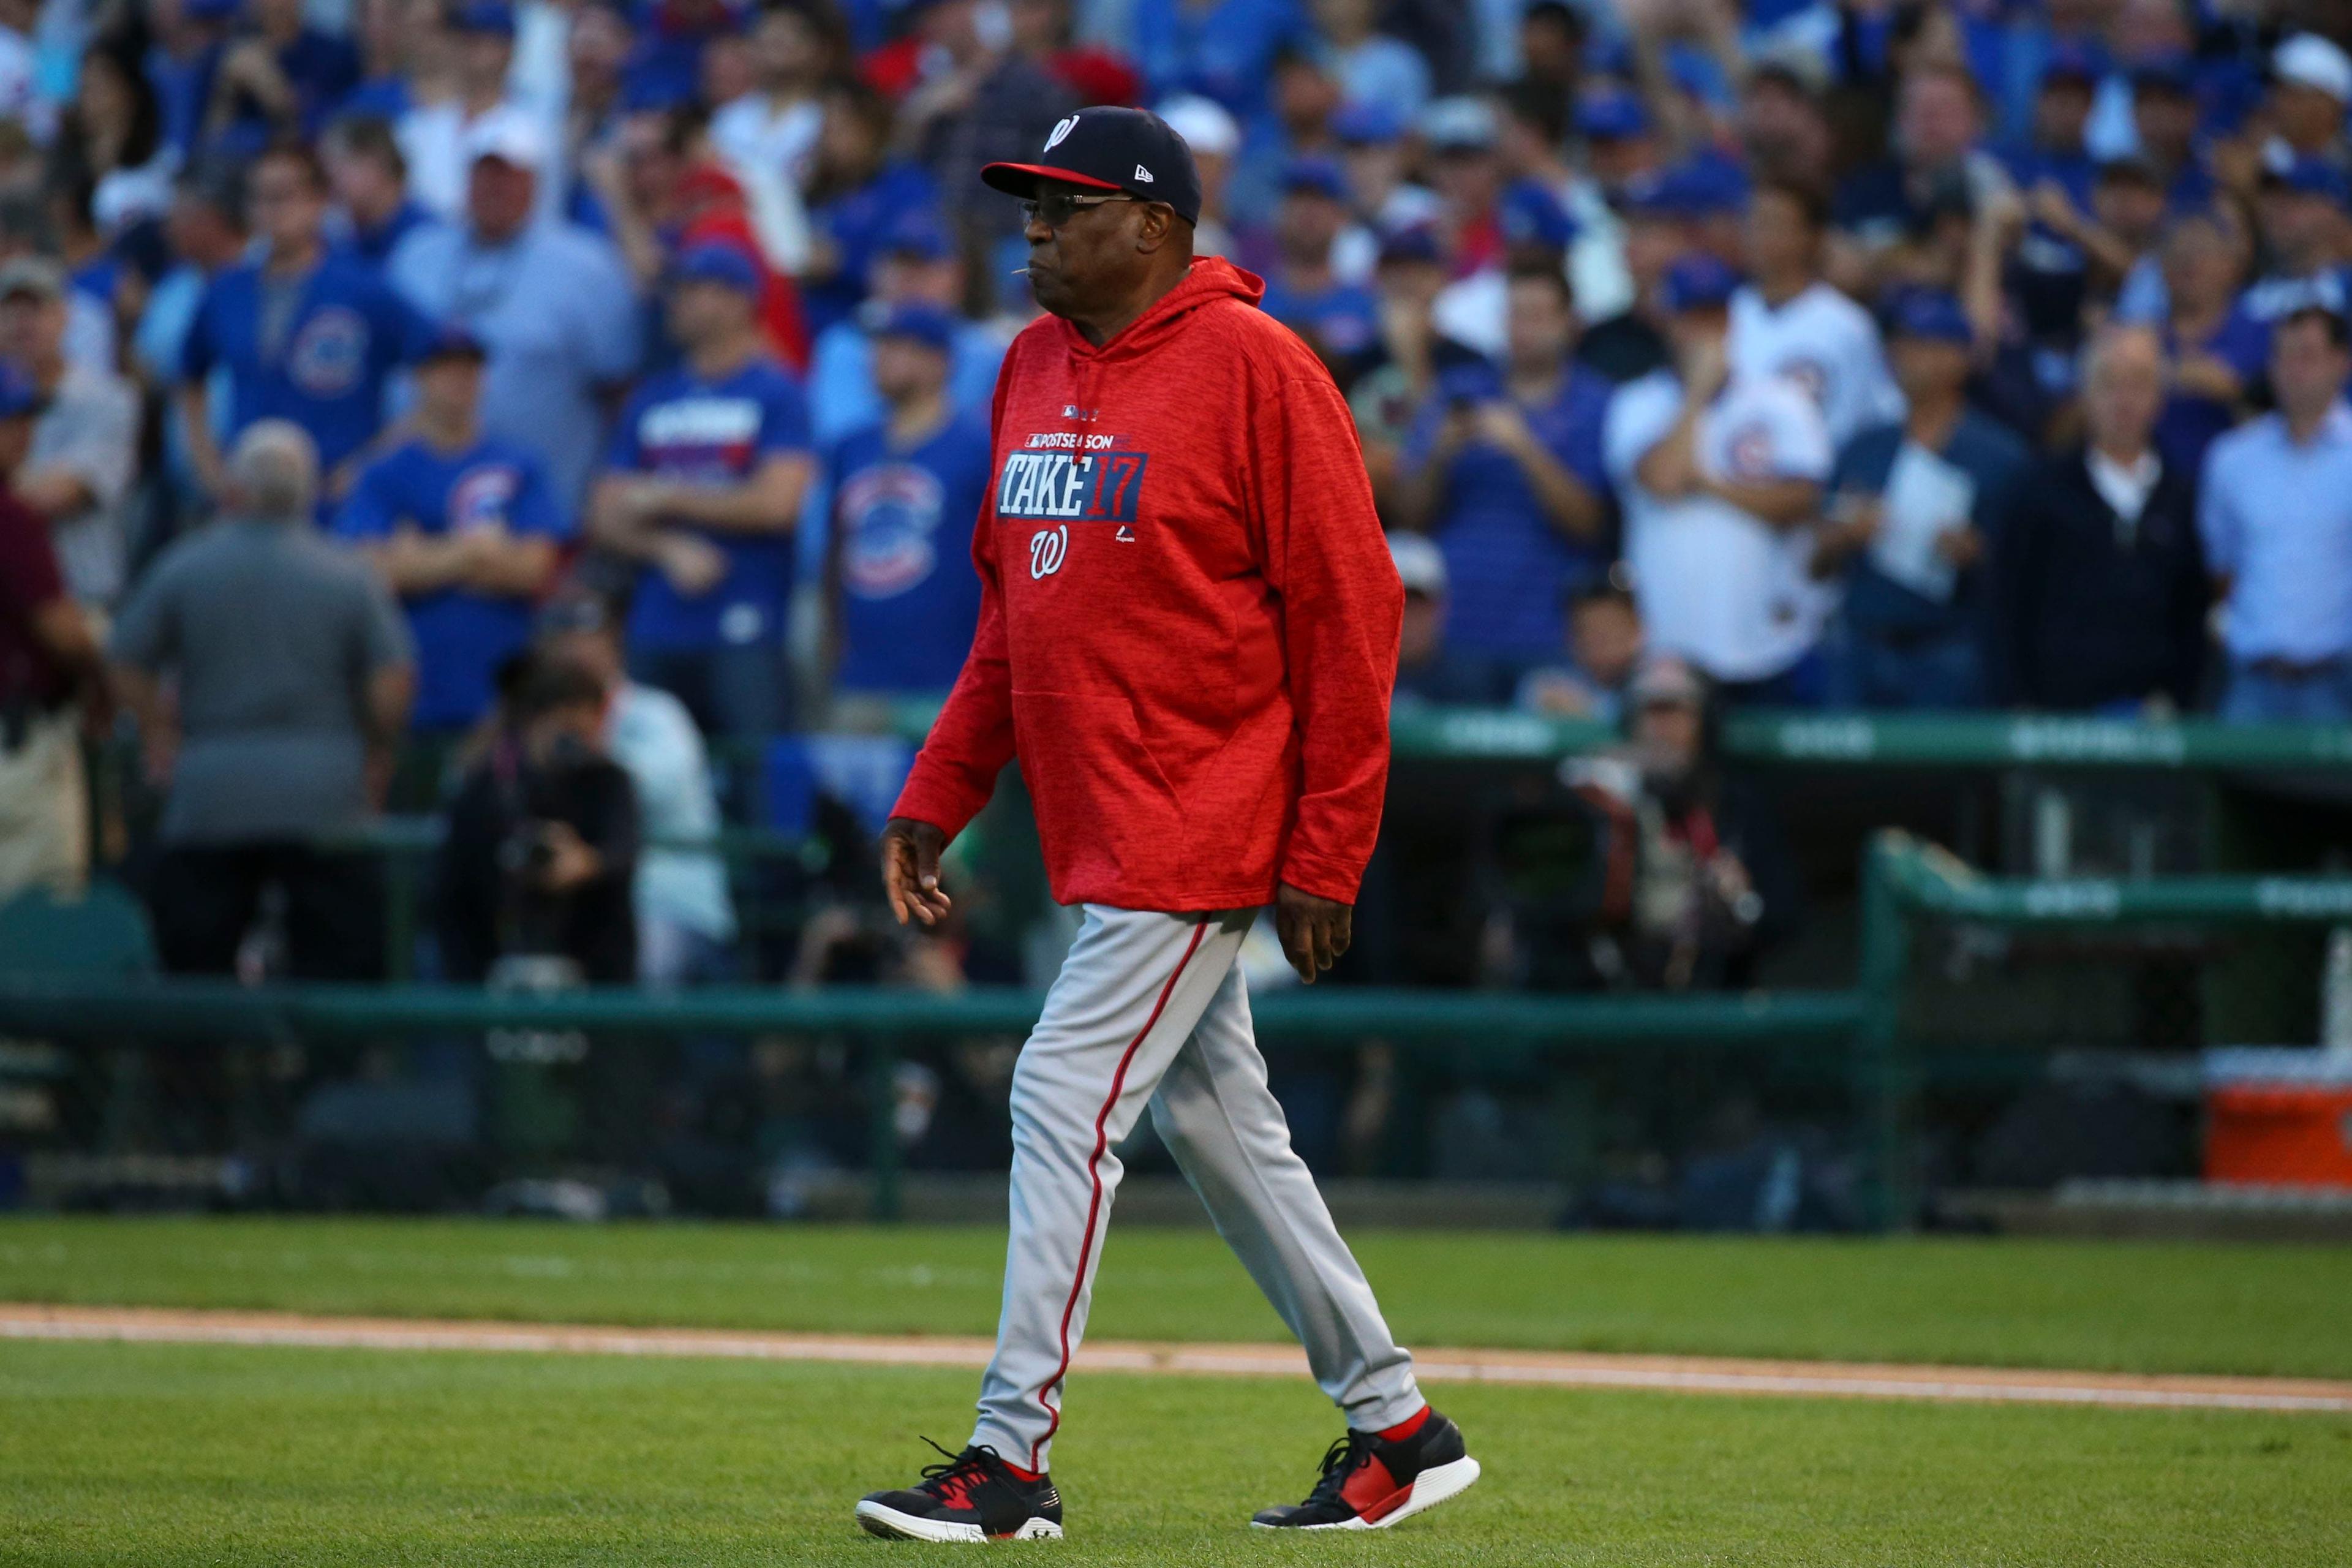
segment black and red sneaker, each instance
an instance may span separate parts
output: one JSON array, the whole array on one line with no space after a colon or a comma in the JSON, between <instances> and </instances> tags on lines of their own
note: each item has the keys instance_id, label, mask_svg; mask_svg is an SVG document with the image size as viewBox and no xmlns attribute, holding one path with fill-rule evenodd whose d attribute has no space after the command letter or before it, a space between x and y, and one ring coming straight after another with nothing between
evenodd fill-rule
<instances>
[{"instance_id":1,"label":"black and red sneaker","mask_svg":"<svg viewBox=\"0 0 2352 1568\"><path fill-rule=\"evenodd\" d=\"M1468 1456L1458 1426L1433 1409L1426 1409L1394 1437L1352 1428L1326 1453L1318 1484L1302 1505L1277 1505L1256 1513L1252 1524L1268 1529L1362 1530L1387 1528L1463 1492L1479 1479L1479 1462Z\"/></svg>"},{"instance_id":2,"label":"black and red sneaker","mask_svg":"<svg viewBox=\"0 0 2352 1568\"><path fill-rule=\"evenodd\" d=\"M876 1536L943 1542L1062 1538L1061 1500L1049 1475L1016 1471L990 1446L973 1446L952 1457L936 1443L931 1444L948 1461L926 1468L915 1488L870 1493L856 1506L858 1523Z\"/></svg>"}]
</instances>

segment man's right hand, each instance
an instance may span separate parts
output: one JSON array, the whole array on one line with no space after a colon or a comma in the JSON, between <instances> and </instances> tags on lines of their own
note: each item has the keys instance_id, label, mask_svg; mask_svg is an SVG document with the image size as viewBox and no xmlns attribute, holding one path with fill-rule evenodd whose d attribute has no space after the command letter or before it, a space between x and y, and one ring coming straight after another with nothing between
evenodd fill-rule
<instances>
[{"instance_id":1,"label":"man's right hand","mask_svg":"<svg viewBox=\"0 0 2352 1568\"><path fill-rule=\"evenodd\" d=\"M952 902L939 886L939 863L948 837L937 826L904 817L892 817L886 823L879 842L883 884L894 914L901 926L913 920L932 927L949 913Z\"/></svg>"}]
</instances>

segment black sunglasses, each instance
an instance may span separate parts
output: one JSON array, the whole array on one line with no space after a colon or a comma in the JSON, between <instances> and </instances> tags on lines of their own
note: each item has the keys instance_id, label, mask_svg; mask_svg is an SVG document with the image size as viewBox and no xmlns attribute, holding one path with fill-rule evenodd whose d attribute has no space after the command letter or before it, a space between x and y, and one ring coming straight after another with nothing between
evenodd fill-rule
<instances>
[{"instance_id":1,"label":"black sunglasses","mask_svg":"<svg viewBox=\"0 0 2352 1568\"><path fill-rule=\"evenodd\" d=\"M1032 199L1023 199L1018 204L1024 225L1042 219L1049 228L1057 230L1070 221L1079 211L1108 204L1139 200L1130 195L1080 195L1065 193L1052 193Z\"/></svg>"}]
</instances>

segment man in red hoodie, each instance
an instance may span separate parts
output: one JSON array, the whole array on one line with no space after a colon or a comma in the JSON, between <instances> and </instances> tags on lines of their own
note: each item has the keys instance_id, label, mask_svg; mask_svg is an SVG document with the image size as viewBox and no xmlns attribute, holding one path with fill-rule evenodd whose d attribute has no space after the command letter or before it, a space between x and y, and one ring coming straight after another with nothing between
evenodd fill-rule
<instances>
[{"instance_id":1,"label":"man in red hoodie","mask_svg":"<svg viewBox=\"0 0 2352 1568\"><path fill-rule=\"evenodd\" d=\"M1008 350L993 402L992 488L973 535L983 600L972 650L883 834L883 879L898 918L934 924L950 908L938 874L941 849L984 805L1004 763L1020 757L1056 900L1082 906L1083 922L1013 1076L1011 1229L1003 1314L971 1443L913 1488L868 1495L856 1512L874 1534L935 1541L1058 1537L1062 1507L1046 1468L1121 1166L1113 1150L1146 1111L1226 1238L1306 1349L1316 1379L1349 1419L1306 1503L1261 1510L1253 1522L1269 1528L1381 1528L1462 1491L1479 1473L1454 1424L1431 1410L1289 1136L1255 1044L1237 952L1260 907L1274 904L1285 952L1309 984L1348 948L1352 901L1378 829L1403 595L1375 515L1349 409L1312 350L1257 308L1262 281L1220 259L1192 257L1201 186L1188 148L1162 121L1139 110L1090 107L1055 125L1036 164L989 164L982 179L1024 199L1031 286L1046 311Z\"/></svg>"}]
</instances>

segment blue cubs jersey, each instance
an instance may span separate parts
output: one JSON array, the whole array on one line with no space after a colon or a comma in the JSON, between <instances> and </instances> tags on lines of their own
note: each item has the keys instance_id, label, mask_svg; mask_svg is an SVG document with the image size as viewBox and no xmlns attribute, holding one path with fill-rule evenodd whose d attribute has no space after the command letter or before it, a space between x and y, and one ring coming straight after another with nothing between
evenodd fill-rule
<instances>
[{"instance_id":1,"label":"blue cubs jersey","mask_svg":"<svg viewBox=\"0 0 2352 1568\"><path fill-rule=\"evenodd\" d=\"M385 383L430 340L432 326L370 269L350 256L330 252L304 277L279 284L265 279L260 262L247 262L226 269L210 282L185 340L181 368L184 380L202 380L218 364L228 371L231 407L226 426L229 438L260 418L286 418L302 426L316 442L322 468L331 468L362 447L382 428Z\"/></svg>"},{"instance_id":2,"label":"blue cubs jersey","mask_svg":"<svg viewBox=\"0 0 2352 1568\"><path fill-rule=\"evenodd\" d=\"M513 534L568 538L572 529L535 456L512 443L486 438L459 452L444 453L419 440L403 445L365 467L331 526L336 536L353 542L380 542L407 524L428 535L449 535L478 528L501 526ZM468 727L491 706L496 671L530 637L531 604L523 597L492 597L453 586L404 599L417 650L419 686L413 721L421 729L446 730Z\"/></svg>"},{"instance_id":3,"label":"blue cubs jersey","mask_svg":"<svg viewBox=\"0 0 2352 1568\"><path fill-rule=\"evenodd\" d=\"M776 363L761 358L709 382L683 365L650 379L632 397L614 434L607 464L614 469L701 484L740 482L772 456L809 450L809 415L798 381ZM712 531L703 534L727 554L730 570L713 588L692 599L683 597L658 569L641 572L628 636L633 647L688 649L774 641L780 635L793 574L794 545L789 535Z\"/></svg>"},{"instance_id":4,"label":"blue cubs jersey","mask_svg":"<svg viewBox=\"0 0 2352 1568\"><path fill-rule=\"evenodd\" d=\"M904 452L892 449L885 425L868 425L844 437L832 451L826 468L834 486L834 524L839 556L842 660L836 681L843 689L873 692L943 691L953 684L970 648L977 621L982 589L971 555L972 531L990 488L992 445L984 416L957 416L922 444Z\"/></svg>"}]
</instances>

